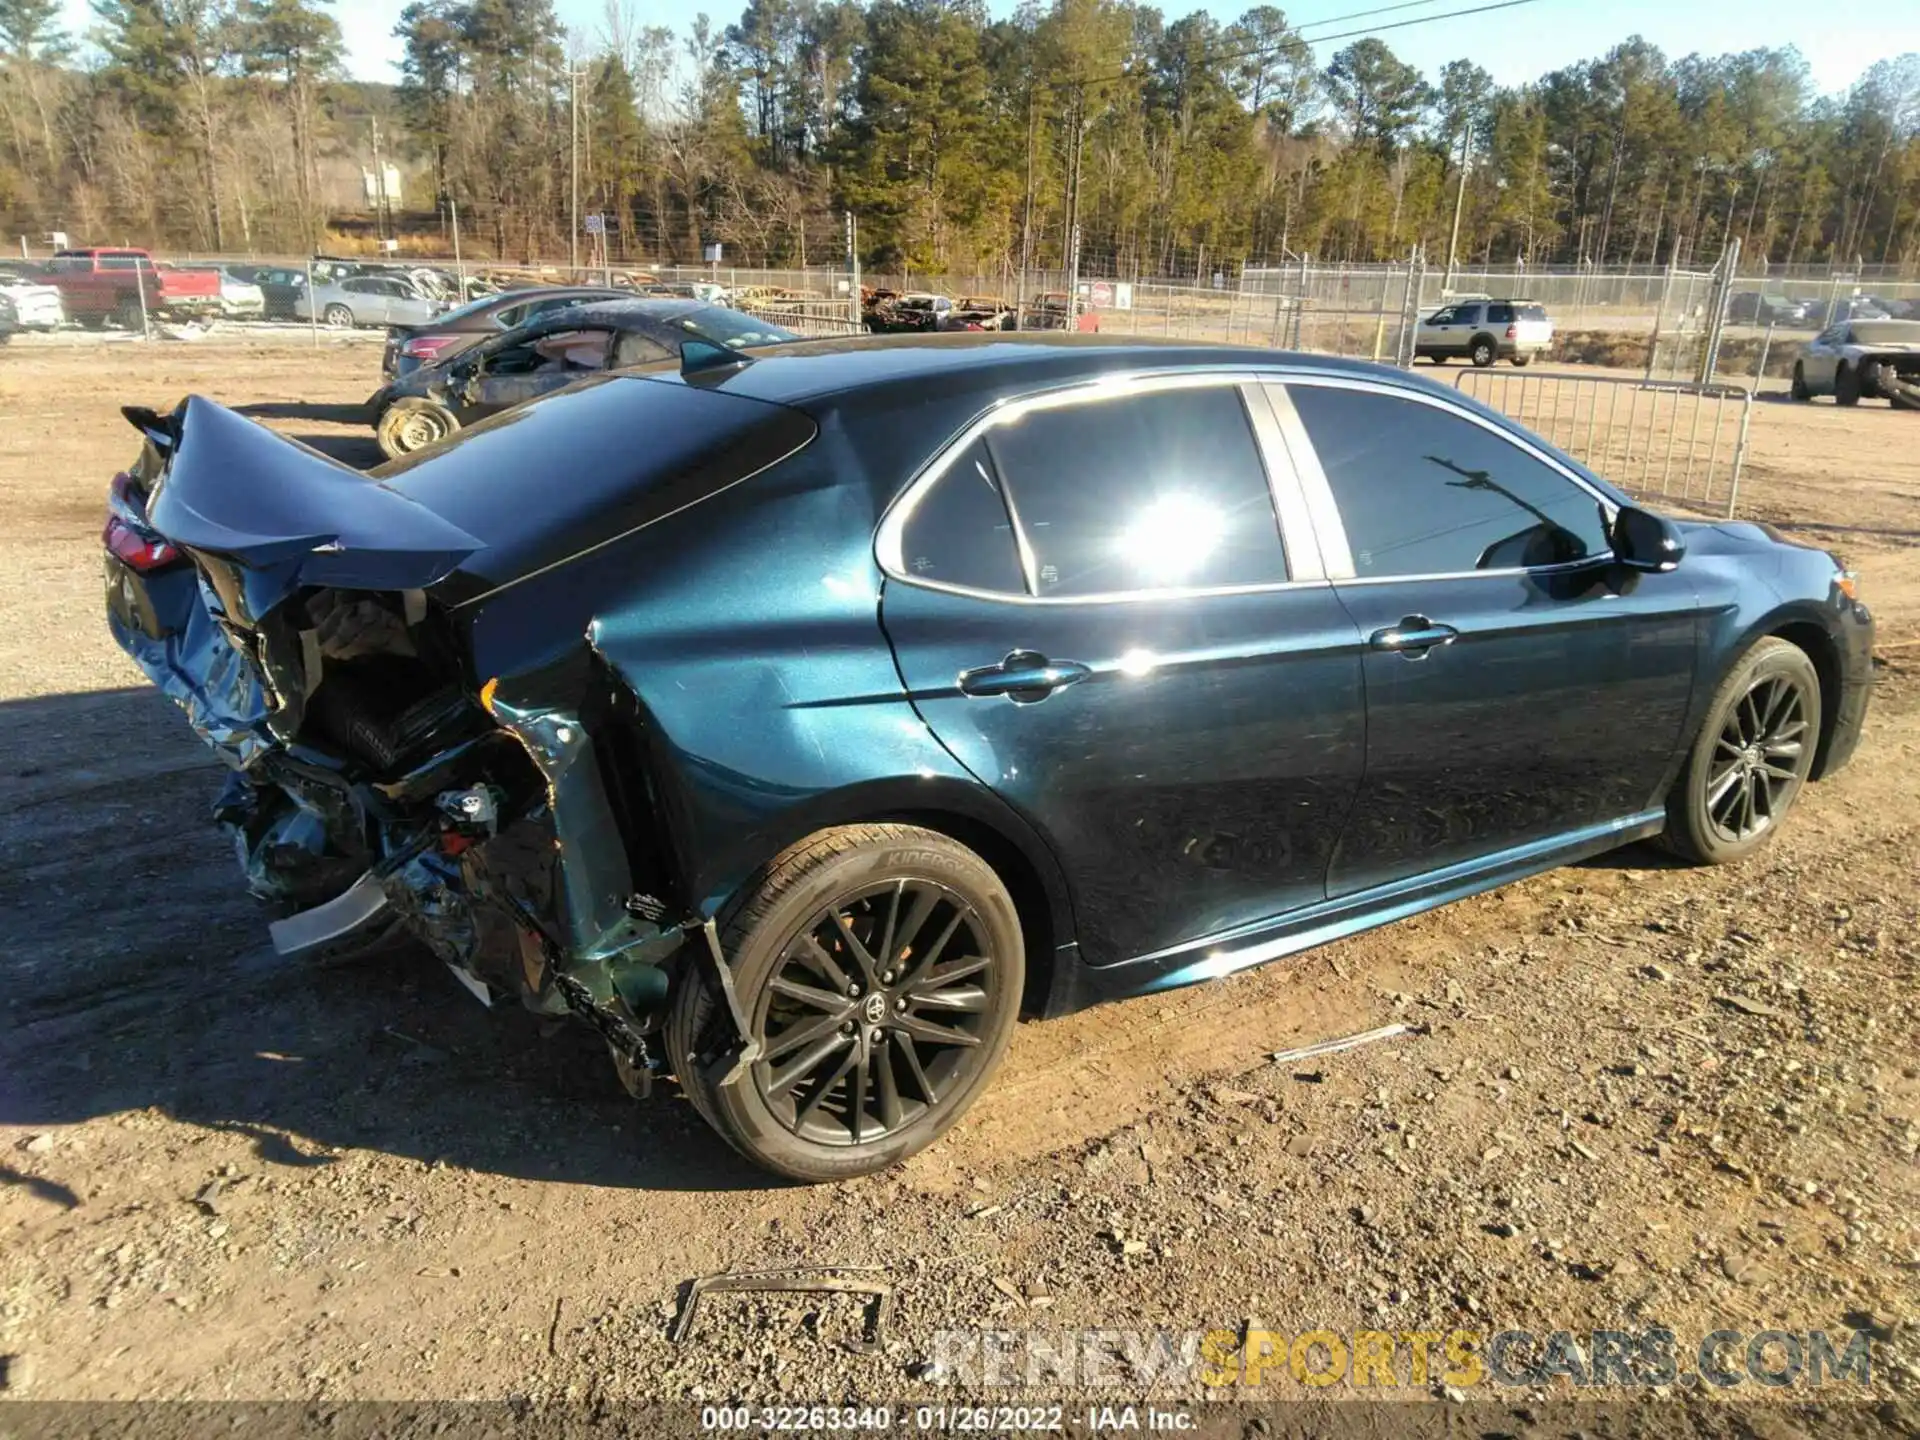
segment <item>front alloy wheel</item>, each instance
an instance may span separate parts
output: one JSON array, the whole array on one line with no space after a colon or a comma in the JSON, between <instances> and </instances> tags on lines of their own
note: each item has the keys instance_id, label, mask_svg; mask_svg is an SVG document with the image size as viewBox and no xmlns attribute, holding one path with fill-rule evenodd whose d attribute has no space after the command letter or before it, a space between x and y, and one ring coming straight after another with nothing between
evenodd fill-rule
<instances>
[{"instance_id":1,"label":"front alloy wheel","mask_svg":"<svg viewBox=\"0 0 1920 1440\"><path fill-rule=\"evenodd\" d=\"M822 830L781 854L737 899L723 925L721 946L757 1058L740 1068L738 1036L710 955L691 954L677 981L665 1038L673 1070L697 1111L746 1157L781 1175L813 1182L846 1178L886 1168L927 1146L960 1117L997 1067L1017 1019L1025 977L1024 941L1017 913L1003 882L979 856L947 835L888 822Z\"/></svg>"},{"instance_id":2,"label":"front alloy wheel","mask_svg":"<svg viewBox=\"0 0 1920 1440\"><path fill-rule=\"evenodd\" d=\"M1820 733L1821 699L1817 672L1806 653L1785 640L1766 636L1751 647L1723 682L1687 763L1669 796L1667 824L1661 842L1684 859L1715 864L1740 859L1765 844L1777 829L1810 773Z\"/></svg>"},{"instance_id":3,"label":"front alloy wheel","mask_svg":"<svg viewBox=\"0 0 1920 1440\"><path fill-rule=\"evenodd\" d=\"M1810 749L1803 692L1789 677L1776 675L1759 679L1734 706L1715 741L1715 753L1707 771L1705 799L1709 819L1722 837L1735 844L1758 837L1772 825L1802 780L1801 761Z\"/></svg>"}]
</instances>

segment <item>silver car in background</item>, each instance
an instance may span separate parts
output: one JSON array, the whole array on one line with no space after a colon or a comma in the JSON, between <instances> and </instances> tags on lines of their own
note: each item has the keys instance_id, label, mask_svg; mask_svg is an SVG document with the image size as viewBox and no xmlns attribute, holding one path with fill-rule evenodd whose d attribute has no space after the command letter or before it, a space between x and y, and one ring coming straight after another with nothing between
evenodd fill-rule
<instances>
[{"instance_id":1,"label":"silver car in background","mask_svg":"<svg viewBox=\"0 0 1920 1440\"><path fill-rule=\"evenodd\" d=\"M1838 406L1852 407L1864 399L1886 398L1897 408L1920 411L1920 321L1855 319L1836 323L1803 346L1795 362L1790 393L1796 402L1822 395L1831 395Z\"/></svg>"},{"instance_id":2,"label":"silver car in background","mask_svg":"<svg viewBox=\"0 0 1920 1440\"><path fill-rule=\"evenodd\" d=\"M300 291L291 302L296 319L307 320L317 316L325 324L334 328L372 327L392 325L419 325L427 323L444 308L442 303L424 296L410 280L396 275L353 275L342 278L321 280L317 275L312 292Z\"/></svg>"}]
</instances>

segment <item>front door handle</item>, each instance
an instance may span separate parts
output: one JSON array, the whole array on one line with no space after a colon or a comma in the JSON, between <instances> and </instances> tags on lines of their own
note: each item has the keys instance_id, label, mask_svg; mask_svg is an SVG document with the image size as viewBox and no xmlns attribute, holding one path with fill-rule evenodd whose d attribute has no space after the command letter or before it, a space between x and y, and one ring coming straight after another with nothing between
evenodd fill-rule
<instances>
[{"instance_id":1,"label":"front door handle","mask_svg":"<svg viewBox=\"0 0 1920 1440\"><path fill-rule=\"evenodd\" d=\"M1422 615L1408 615L1394 626L1375 631L1368 640L1373 649L1399 652L1411 659L1422 658L1431 649L1449 644L1458 638L1459 631L1451 626L1433 621Z\"/></svg>"},{"instance_id":2,"label":"front door handle","mask_svg":"<svg viewBox=\"0 0 1920 1440\"><path fill-rule=\"evenodd\" d=\"M958 687L963 694L976 697L1007 696L1018 703L1030 703L1045 699L1055 691L1084 679L1092 673L1089 666L1073 660L1054 661L1034 651L1010 652L1000 663L962 671L958 678Z\"/></svg>"}]
</instances>

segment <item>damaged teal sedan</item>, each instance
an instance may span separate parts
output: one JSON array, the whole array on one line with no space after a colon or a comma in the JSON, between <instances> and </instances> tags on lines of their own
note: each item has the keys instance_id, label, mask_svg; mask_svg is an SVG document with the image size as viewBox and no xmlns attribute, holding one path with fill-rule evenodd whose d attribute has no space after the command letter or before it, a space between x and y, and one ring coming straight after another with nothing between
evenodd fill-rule
<instances>
[{"instance_id":1,"label":"damaged teal sedan","mask_svg":"<svg viewBox=\"0 0 1920 1440\"><path fill-rule=\"evenodd\" d=\"M106 531L108 615L116 638L229 766L217 811L287 956L357 955L399 931L425 942L471 993L592 1026L636 1094L667 1073L730 1144L777 1174L822 1181L881 1169L930 1144L981 1093L1023 1012L1045 1015L1232 973L1635 840L1656 838L1692 862L1735 862L1772 840L1803 786L1846 763L1868 706L1872 620L1833 558L1754 526L1666 520L1503 417L1405 373L1334 360L1218 347L985 334L686 352L680 365L600 374L364 475L198 397L167 414L132 408L142 456L112 487Z\"/></svg>"}]
</instances>

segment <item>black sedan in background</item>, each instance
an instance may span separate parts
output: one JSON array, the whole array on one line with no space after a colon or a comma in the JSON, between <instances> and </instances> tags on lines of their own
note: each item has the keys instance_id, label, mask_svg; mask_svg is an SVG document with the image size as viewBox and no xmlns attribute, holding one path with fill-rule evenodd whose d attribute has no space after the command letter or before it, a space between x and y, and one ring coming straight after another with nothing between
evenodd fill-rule
<instances>
[{"instance_id":1,"label":"black sedan in background","mask_svg":"<svg viewBox=\"0 0 1920 1440\"><path fill-rule=\"evenodd\" d=\"M532 287L485 296L440 315L425 325L392 327L382 356L382 374L390 379L401 377L422 366L444 362L486 340L505 333L555 311L584 304L631 298L631 292L603 286L579 287Z\"/></svg>"},{"instance_id":2,"label":"black sedan in background","mask_svg":"<svg viewBox=\"0 0 1920 1440\"><path fill-rule=\"evenodd\" d=\"M380 448L390 460L437 441L465 426L600 371L678 358L685 343L695 341L730 350L788 342L800 337L759 317L694 300L625 298L601 303L564 302L502 334L478 338L452 358L407 370L373 395L368 402Z\"/></svg>"}]
</instances>

